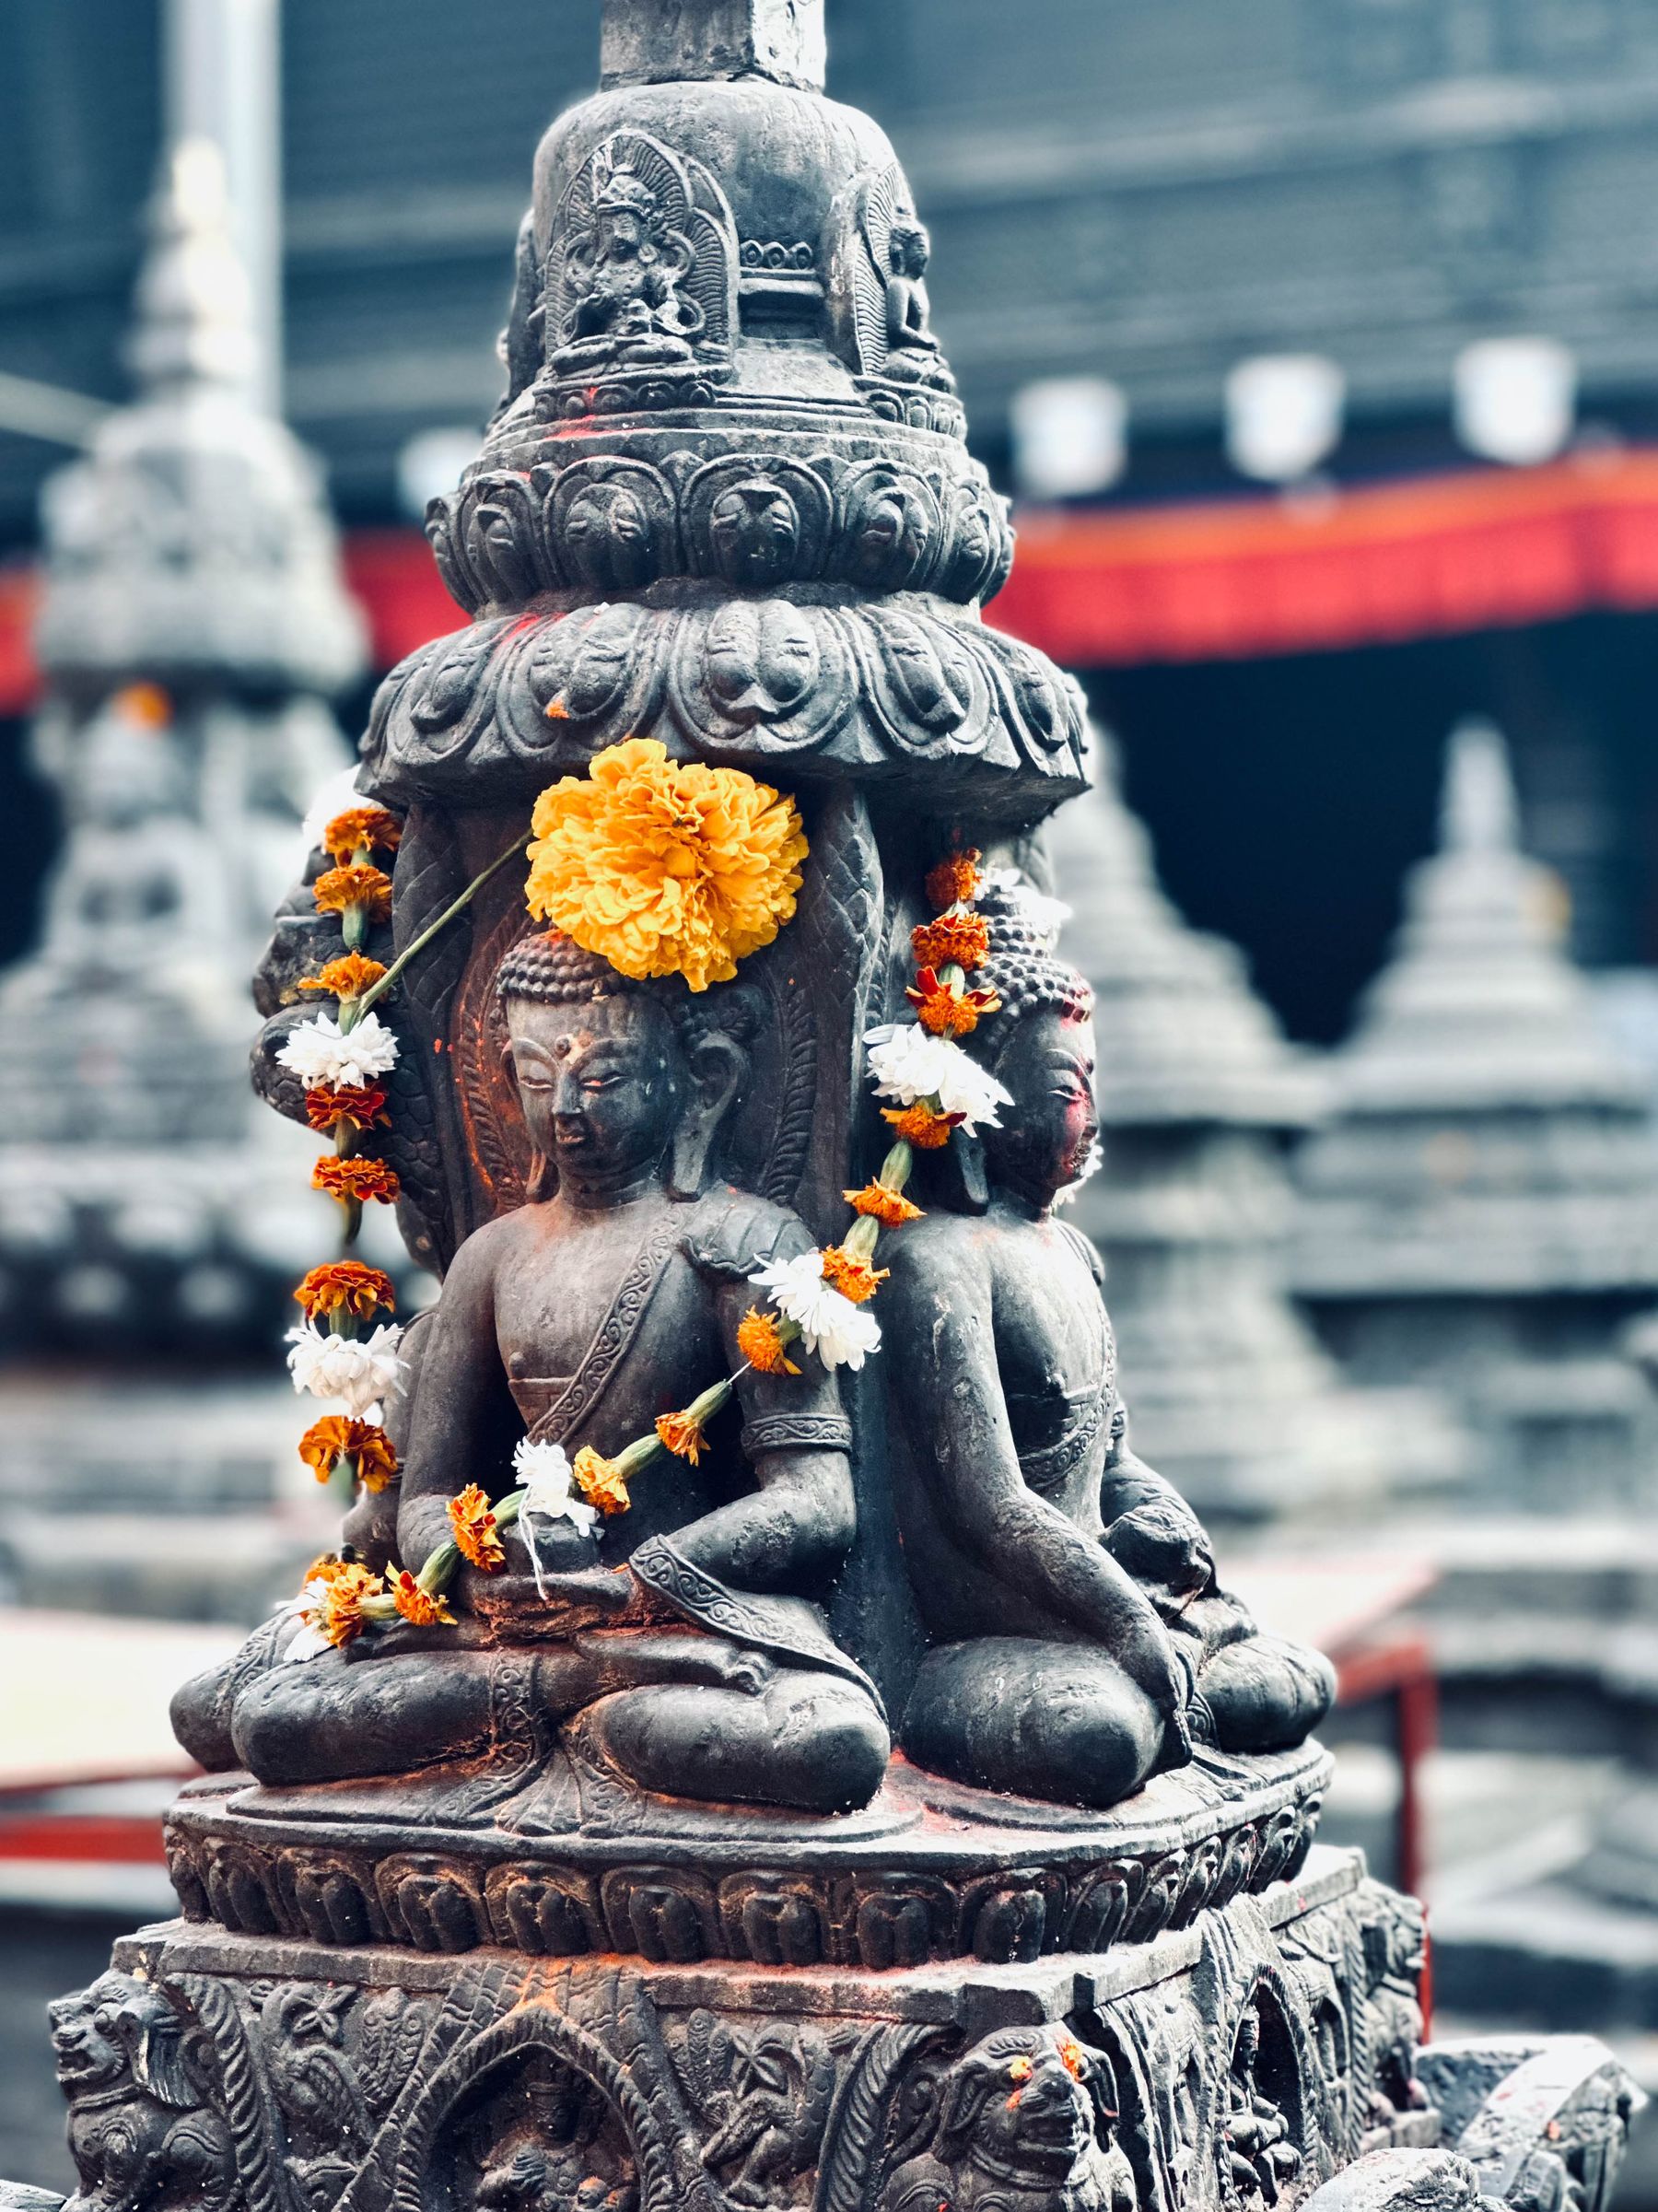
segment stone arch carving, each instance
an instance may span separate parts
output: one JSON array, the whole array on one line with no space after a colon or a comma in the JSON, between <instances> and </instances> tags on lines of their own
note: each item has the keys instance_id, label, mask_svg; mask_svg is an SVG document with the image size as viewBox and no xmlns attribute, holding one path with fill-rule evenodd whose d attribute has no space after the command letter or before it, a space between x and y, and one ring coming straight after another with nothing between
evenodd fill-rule
<instances>
[{"instance_id":1,"label":"stone arch carving","mask_svg":"<svg viewBox=\"0 0 1658 2212\"><path fill-rule=\"evenodd\" d=\"M633 2168L640 2212L680 2212L683 2194L676 2178L671 2136L660 2122L636 2068L625 2067L590 2030L550 2004L531 2001L516 2008L462 2045L434 2073L405 2118L392 2197L393 2212L463 2212L454 2183L456 2122L466 2104L520 2060L541 2054L599 2093ZM612 1995L610 2030L615 2035L622 2008L620 1986ZM615 2157L619 2147L613 2142L606 2151Z\"/></svg>"}]
</instances>

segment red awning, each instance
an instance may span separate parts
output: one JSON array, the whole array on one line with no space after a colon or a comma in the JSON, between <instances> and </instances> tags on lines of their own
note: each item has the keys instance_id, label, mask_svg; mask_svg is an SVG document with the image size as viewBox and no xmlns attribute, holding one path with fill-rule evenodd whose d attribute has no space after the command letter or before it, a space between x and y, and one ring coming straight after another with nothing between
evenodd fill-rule
<instances>
[{"instance_id":1,"label":"red awning","mask_svg":"<svg viewBox=\"0 0 1658 2212\"><path fill-rule=\"evenodd\" d=\"M1126 510L1027 513L1021 518L1013 578L989 612L993 622L1073 667L1252 657L1391 642L1558 619L1581 613L1658 608L1658 451L1590 454L1529 471L1476 471L1364 487Z\"/></svg>"}]
</instances>

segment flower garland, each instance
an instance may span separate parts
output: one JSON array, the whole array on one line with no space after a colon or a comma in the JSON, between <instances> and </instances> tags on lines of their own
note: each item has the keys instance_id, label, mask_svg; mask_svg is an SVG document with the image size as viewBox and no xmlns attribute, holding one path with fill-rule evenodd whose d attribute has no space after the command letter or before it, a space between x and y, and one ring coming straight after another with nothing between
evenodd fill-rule
<instances>
[{"instance_id":1,"label":"flower garland","mask_svg":"<svg viewBox=\"0 0 1658 2212\"><path fill-rule=\"evenodd\" d=\"M953 853L927 875L933 919L913 930L912 1018L867 1032L870 1073L894 1138L873 1181L843 1194L855 1217L843 1240L764 1267L748 1279L758 1293L736 1329L742 1364L614 1454L521 1438L512 1458L519 1487L493 1504L474 1481L448 1502L451 1534L414 1574L392 1564L384 1575L332 1554L314 1563L292 1609L302 1624L286 1656L302 1659L400 1618L418 1626L452 1625L445 1593L462 1562L487 1574L505 1568L504 1529L521 1524L539 1594L546 1594L534 1524L566 1519L581 1531L630 1508L630 1482L664 1455L699 1463L710 1422L729 1402L743 1373L798 1376L797 1343L828 1367L858 1370L881 1344L881 1328L867 1308L890 1271L874 1265L880 1235L922 1217L905 1193L917 1151L944 1148L954 1131L993 1127L1010 1095L958 1043L1001 1004L995 991L966 981L987 959L988 924L974 908L984 885L976 849ZM807 847L795 802L739 770L672 763L656 741L631 740L596 755L589 778L566 778L542 793L534 811L526 899L531 912L631 977L681 974L694 992L735 975L737 961L773 938L792 915ZM494 871L493 867L388 970L361 959L360 946L390 890L371 857L390 815L364 824L362 809L329 824L330 855L352 840L349 859L318 881L319 905L339 901L349 952L314 980L341 998L338 1023L318 1015L278 1056L305 1080L311 1126L336 1129L336 1153L312 1176L346 1209L343 1258L309 1274L298 1293L308 1318L289 1358L297 1386L345 1399L349 1416L317 1422L300 1448L321 1480L342 1467L372 1490L392 1480L397 1462L380 1431L380 1407L401 1371L395 1327L361 1338L356 1326L391 1307L390 1281L350 1258L365 1200L381 1198L391 1171L356 1151L362 1131L383 1124L384 1092L374 1080L396 1063L397 1043L367 1009L411 956Z\"/></svg>"}]
</instances>

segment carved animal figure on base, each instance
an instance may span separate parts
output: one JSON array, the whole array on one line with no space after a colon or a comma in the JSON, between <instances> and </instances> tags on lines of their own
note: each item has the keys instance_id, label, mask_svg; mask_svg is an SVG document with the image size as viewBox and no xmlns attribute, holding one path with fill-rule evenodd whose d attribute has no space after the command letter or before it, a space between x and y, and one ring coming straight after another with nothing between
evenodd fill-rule
<instances>
[{"instance_id":1,"label":"carved animal figure on base","mask_svg":"<svg viewBox=\"0 0 1658 2212\"><path fill-rule=\"evenodd\" d=\"M82 1991L48 2007L59 2084L69 2101L69 2146L81 2185L70 2203L76 2212L228 2212L239 2194L235 2155L228 2129L204 2102L187 2062L184 2022L158 1988L113 1970Z\"/></svg>"},{"instance_id":2,"label":"carved animal figure on base","mask_svg":"<svg viewBox=\"0 0 1658 2212\"><path fill-rule=\"evenodd\" d=\"M879 2198L879 2212L1137 2212L1138 2194L1131 2164L1115 2136L1115 2085L1104 2054L1088 2049L1063 2027L1001 2031L977 2044L950 2068L940 2086L938 2127L930 2149L897 2167Z\"/></svg>"}]
</instances>

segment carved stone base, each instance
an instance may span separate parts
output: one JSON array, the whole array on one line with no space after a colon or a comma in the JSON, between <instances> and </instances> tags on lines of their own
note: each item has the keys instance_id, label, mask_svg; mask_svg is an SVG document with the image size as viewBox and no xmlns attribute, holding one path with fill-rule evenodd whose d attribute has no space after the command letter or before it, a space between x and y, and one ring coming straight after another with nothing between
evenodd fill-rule
<instances>
[{"instance_id":1,"label":"carved stone base","mask_svg":"<svg viewBox=\"0 0 1658 2212\"><path fill-rule=\"evenodd\" d=\"M742 2206L840 2212L1200 2212L1307 2199L1365 2158L1360 2195L1450 2207L1504 2183L1516 2206L1560 2202L1569 2178L1585 2212L1598 2212L1616 2172L1630 2092L1603 2047L1584 2040L1415 2054L1419 1910L1363 1878L1357 1855L1317 1849L1303 1875L1137 1944L994 1968L965 1960L893 1972L590 1959L556 1962L491 1946L460 1960L378 1945L342 1948L170 1923L128 1938L94 1990L54 2007L54 2032L85 2196L116 2202L134 2159L146 2166L145 2203L187 2202L224 2212L727 2212ZM1561 2187L1551 2199L1535 2153L1552 2159Z\"/></svg>"},{"instance_id":2,"label":"carved stone base","mask_svg":"<svg viewBox=\"0 0 1658 2212\"><path fill-rule=\"evenodd\" d=\"M615 1954L684 1964L708 1960L881 1970L974 1958L995 1964L1145 1942L1240 1894L1264 1890L1300 1871L1311 1842L1331 1761L1315 1743L1291 1752L1244 1760L1205 1750L1108 1815L1003 1797L939 1781L894 1758L887 1783L865 1811L839 1819L706 1808L618 1789L606 1771L563 1750L513 1771L466 1765L399 1779L274 1790L225 1775L186 1788L167 1818L169 1867L187 1915L247 1934L283 1934L327 1943L382 1942L453 1954L496 1943L553 1958Z\"/></svg>"}]
</instances>

